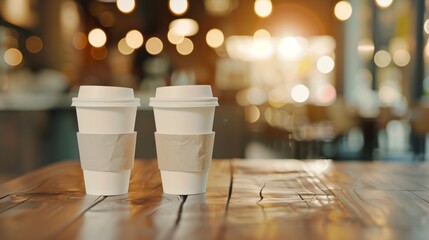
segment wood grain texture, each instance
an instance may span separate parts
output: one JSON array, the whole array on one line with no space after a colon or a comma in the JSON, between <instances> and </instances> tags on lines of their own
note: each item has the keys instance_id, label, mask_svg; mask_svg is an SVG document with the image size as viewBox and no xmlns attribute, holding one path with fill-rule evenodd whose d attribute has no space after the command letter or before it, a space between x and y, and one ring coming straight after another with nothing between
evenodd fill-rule
<instances>
[{"instance_id":1,"label":"wood grain texture","mask_svg":"<svg viewBox=\"0 0 429 240\"><path fill-rule=\"evenodd\" d=\"M41 169L0 186L0 239L190 239L426 239L429 234L429 164L396 164L381 162L362 163L358 162L335 162L327 160L302 161L294 160L269 160L265 159L249 160L238 159L232 160L215 160L210 169L206 194L179 196L163 194L161 180L156 160L136 161L131 177L129 193L125 195L107 197L85 195L81 170L78 162L65 162Z\"/></svg>"}]
</instances>

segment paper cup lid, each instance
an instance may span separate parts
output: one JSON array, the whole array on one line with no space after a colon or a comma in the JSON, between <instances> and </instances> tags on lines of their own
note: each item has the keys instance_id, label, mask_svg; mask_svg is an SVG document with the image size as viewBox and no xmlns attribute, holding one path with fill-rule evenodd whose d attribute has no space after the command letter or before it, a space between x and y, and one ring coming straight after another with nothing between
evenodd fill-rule
<instances>
[{"instance_id":1,"label":"paper cup lid","mask_svg":"<svg viewBox=\"0 0 429 240\"><path fill-rule=\"evenodd\" d=\"M219 106L218 102L216 97L215 97L208 99L204 99L186 100L182 101L182 99L163 100L158 101L158 100L154 98L150 98L150 101L149 106L154 107L162 107L166 108L171 107L177 108L198 107L214 107Z\"/></svg>"},{"instance_id":2,"label":"paper cup lid","mask_svg":"<svg viewBox=\"0 0 429 240\"><path fill-rule=\"evenodd\" d=\"M212 88L208 85L182 85L180 86L174 86L158 87L156 90L155 98L160 99L175 99L179 98L188 99L213 97L211 89Z\"/></svg>"},{"instance_id":3,"label":"paper cup lid","mask_svg":"<svg viewBox=\"0 0 429 240\"><path fill-rule=\"evenodd\" d=\"M80 86L79 90L78 97L72 98L72 106L87 107L129 107L140 106L140 98L134 98L134 93L132 88L117 87L105 86L94 86L86 85L84 86Z\"/></svg>"},{"instance_id":4,"label":"paper cup lid","mask_svg":"<svg viewBox=\"0 0 429 240\"><path fill-rule=\"evenodd\" d=\"M218 98L213 97L210 85L182 85L180 86L174 86L160 87L156 89L155 97L150 98L150 102L149 106L156 107L208 107L219 106L218 102Z\"/></svg>"}]
</instances>

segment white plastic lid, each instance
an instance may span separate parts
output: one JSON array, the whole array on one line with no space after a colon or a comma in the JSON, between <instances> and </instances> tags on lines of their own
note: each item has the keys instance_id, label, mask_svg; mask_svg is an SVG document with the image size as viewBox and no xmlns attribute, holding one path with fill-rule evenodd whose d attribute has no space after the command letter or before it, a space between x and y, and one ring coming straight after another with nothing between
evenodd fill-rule
<instances>
[{"instance_id":1,"label":"white plastic lid","mask_svg":"<svg viewBox=\"0 0 429 240\"><path fill-rule=\"evenodd\" d=\"M156 107L210 107L219 106L218 102L218 98L213 97L210 85L182 85L180 86L174 86L160 87L156 89L155 97L150 98L150 102L149 106Z\"/></svg>"},{"instance_id":2,"label":"white plastic lid","mask_svg":"<svg viewBox=\"0 0 429 240\"><path fill-rule=\"evenodd\" d=\"M140 106L140 98L134 98L134 93L132 88L117 87L105 86L101 86L83 85L85 86L80 86L79 90L78 97L72 98L72 106L85 107L134 107Z\"/></svg>"}]
</instances>

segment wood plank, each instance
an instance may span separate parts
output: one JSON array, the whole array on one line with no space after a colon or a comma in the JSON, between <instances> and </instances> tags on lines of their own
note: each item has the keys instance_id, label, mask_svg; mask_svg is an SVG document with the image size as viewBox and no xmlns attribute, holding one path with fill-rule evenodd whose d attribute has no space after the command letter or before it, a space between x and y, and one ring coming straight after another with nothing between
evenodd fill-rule
<instances>
[{"instance_id":1,"label":"wood plank","mask_svg":"<svg viewBox=\"0 0 429 240\"><path fill-rule=\"evenodd\" d=\"M216 239L223 234L224 224L224 220L226 216L226 211L229 198L230 185L231 181L231 160L217 160L213 162L210 171L207 186L206 194L190 195L188 196L181 212L181 218L176 227L171 235L173 239Z\"/></svg>"},{"instance_id":2,"label":"wood plank","mask_svg":"<svg viewBox=\"0 0 429 240\"><path fill-rule=\"evenodd\" d=\"M216 234L222 220L229 189L230 163L226 161L213 162L209 176L207 194L191 195L186 197L163 194L159 172L156 161L136 161L133 171L128 195L109 197L88 211L56 238L61 239L134 239L148 238L169 239L180 239L191 234L206 236L208 230L212 236Z\"/></svg>"},{"instance_id":3,"label":"wood plank","mask_svg":"<svg viewBox=\"0 0 429 240\"><path fill-rule=\"evenodd\" d=\"M404 164L381 162L373 162L369 163L359 162L337 162L331 165L327 171L319 175L328 186L329 189L372 189L377 190L420 191L429 190L429 166L426 164Z\"/></svg>"},{"instance_id":4,"label":"wood plank","mask_svg":"<svg viewBox=\"0 0 429 240\"><path fill-rule=\"evenodd\" d=\"M223 216L228 195L230 178L229 161L214 161L209 174L207 190L206 194L191 195L186 197L163 194L159 172L156 161L136 161L132 176L128 195L109 197L88 211L77 221L56 238L63 239L92 239L96 238L109 239L139 239L144 238L177 239L194 234L205 236L209 234L214 237L221 226L216 224Z\"/></svg>"},{"instance_id":5,"label":"wood plank","mask_svg":"<svg viewBox=\"0 0 429 240\"><path fill-rule=\"evenodd\" d=\"M291 238L298 239L319 238L328 231L343 232L350 228L350 223L335 225L325 228L325 221L339 222L339 219L349 219L350 216L346 208L339 204L333 195L325 192L324 186L316 176L308 171L308 166L305 162L294 160L283 161L279 160L234 160L233 165L233 183L227 218L227 228L222 238L228 239L263 238L275 238L281 235L283 239Z\"/></svg>"},{"instance_id":6,"label":"wood plank","mask_svg":"<svg viewBox=\"0 0 429 240\"><path fill-rule=\"evenodd\" d=\"M132 174L129 194L104 198L84 194L82 173L78 162L49 166L51 170L62 169L66 166L66 171L56 174L40 170L33 173L34 183L26 176L0 187L5 194L0 200L0 239L129 239L252 239L256 238L273 239L426 239L429 233L429 164L404 165L377 162L373 163L340 163L327 160L308 161L288 160L237 160L214 160L210 173L206 194L183 196L163 195L160 176L156 161L136 161Z\"/></svg>"},{"instance_id":7,"label":"wood plank","mask_svg":"<svg viewBox=\"0 0 429 240\"><path fill-rule=\"evenodd\" d=\"M56 237L58 239L133 239L139 235L149 237L153 237L156 233L155 229L152 229L150 223L147 227L144 217L152 212L157 210L158 206L168 205L172 202L178 202L173 198L163 197L159 172L155 161L136 161L132 172L130 182L129 193L125 195L113 196L108 197L102 202L91 209Z\"/></svg>"},{"instance_id":8,"label":"wood plank","mask_svg":"<svg viewBox=\"0 0 429 240\"><path fill-rule=\"evenodd\" d=\"M17 191L2 199L4 204L15 205L3 211L0 215L0 239L44 239L53 237L77 219L86 211L94 205L104 199L96 196L85 195L84 190L82 172L79 163L75 162L65 162L39 170L9 183L3 189L10 189L17 186L20 187ZM31 178L37 180L34 185L30 185ZM54 174L49 171L60 170ZM15 204L16 199L20 200L19 204ZM61 169L67 169L67 171L61 171Z\"/></svg>"},{"instance_id":9,"label":"wood plank","mask_svg":"<svg viewBox=\"0 0 429 240\"><path fill-rule=\"evenodd\" d=\"M52 164L42 168L35 170L24 175L16 179L10 181L1 185L0 186L0 199L9 195L16 192L23 192L30 191L39 187L43 184L45 180L50 178L54 178L59 175L60 175L69 170L69 167L74 167L79 164L79 161L63 161L58 163Z\"/></svg>"}]
</instances>

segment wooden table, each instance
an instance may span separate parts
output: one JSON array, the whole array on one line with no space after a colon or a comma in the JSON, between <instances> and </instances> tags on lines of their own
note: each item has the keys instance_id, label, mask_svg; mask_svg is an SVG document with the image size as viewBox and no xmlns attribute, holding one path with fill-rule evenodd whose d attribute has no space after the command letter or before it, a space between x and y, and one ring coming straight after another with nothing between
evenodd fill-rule
<instances>
[{"instance_id":1,"label":"wooden table","mask_svg":"<svg viewBox=\"0 0 429 240\"><path fill-rule=\"evenodd\" d=\"M215 160L212 165L206 194L183 196L163 195L157 162L137 160L132 173L129 194L110 197L85 195L82 174L78 160L62 162L29 173L17 179L0 186L0 239L208 239L429 239L429 165L423 164L404 165L381 162L333 162L328 160L308 161L286 160L238 160Z\"/></svg>"}]
</instances>

